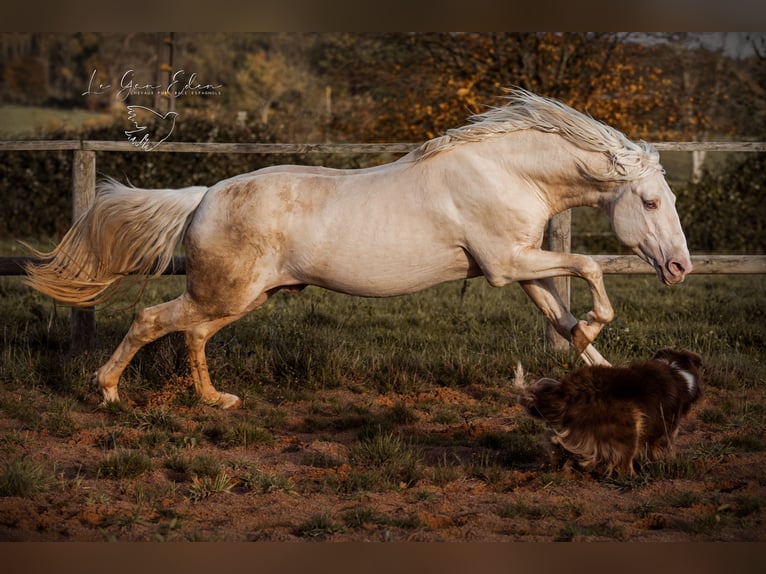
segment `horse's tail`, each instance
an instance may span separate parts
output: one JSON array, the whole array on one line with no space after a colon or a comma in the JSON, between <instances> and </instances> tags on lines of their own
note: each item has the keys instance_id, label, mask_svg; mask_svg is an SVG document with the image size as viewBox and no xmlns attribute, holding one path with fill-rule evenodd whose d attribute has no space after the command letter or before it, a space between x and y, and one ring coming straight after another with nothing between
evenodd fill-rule
<instances>
[{"instance_id":1,"label":"horse's tail","mask_svg":"<svg viewBox=\"0 0 766 574\"><path fill-rule=\"evenodd\" d=\"M150 275L160 275L172 260L174 249L184 234L193 214L207 190L204 186L174 190L144 190L123 185L109 178L99 184L94 202L74 224L57 246L49 253L31 250L44 261L27 265L28 284L37 290L67 305L85 307L103 303L115 294L120 284L131 275L144 275L144 283Z\"/></svg>"}]
</instances>

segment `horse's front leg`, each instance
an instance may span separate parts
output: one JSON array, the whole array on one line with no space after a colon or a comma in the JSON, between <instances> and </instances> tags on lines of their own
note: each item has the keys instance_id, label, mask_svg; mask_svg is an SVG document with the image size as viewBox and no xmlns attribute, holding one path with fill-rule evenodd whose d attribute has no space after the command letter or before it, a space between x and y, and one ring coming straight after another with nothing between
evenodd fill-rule
<instances>
[{"instance_id":1,"label":"horse's front leg","mask_svg":"<svg viewBox=\"0 0 766 574\"><path fill-rule=\"evenodd\" d=\"M510 275L520 281L538 280L558 276L575 276L584 279L589 285L593 302L592 309L587 315L587 320L577 322L571 326L569 339L577 351L582 355L605 325L613 320L614 312L605 290L602 269L593 259L584 255L561 253L539 250L526 250L516 254L511 263ZM548 296L547 301L548 305L554 304L553 308L564 306L559 297ZM559 308L559 315L563 314Z\"/></svg>"},{"instance_id":2,"label":"horse's front leg","mask_svg":"<svg viewBox=\"0 0 766 574\"><path fill-rule=\"evenodd\" d=\"M540 310L561 336L571 343L573 328L577 326L578 322L563 302L552 278L545 278L540 280L521 281L520 286ZM589 365L595 365L612 366L609 362L603 357L593 345L589 343L580 356Z\"/></svg>"}]
</instances>

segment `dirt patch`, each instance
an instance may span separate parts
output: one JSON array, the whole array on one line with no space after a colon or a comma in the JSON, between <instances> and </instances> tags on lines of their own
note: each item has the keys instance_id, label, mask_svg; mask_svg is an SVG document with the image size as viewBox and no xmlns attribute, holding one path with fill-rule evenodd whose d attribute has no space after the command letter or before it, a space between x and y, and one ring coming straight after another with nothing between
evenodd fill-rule
<instances>
[{"instance_id":1,"label":"dirt patch","mask_svg":"<svg viewBox=\"0 0 766 574\"><path fill-rule=\"evenodd\" d=\"M460 389L440 388L414 395L357 393L346 390L323 390L290 400L250 399L240 411L223 412L200 406L178 404L188 390L181 380L165 394L131 400L121 409L100 409L94 402L77 403L58 425L40 423L4 408L0 417L3 458L23 470L38 469L44 474L29 494L0 497L0 540L131 540L285 541L290 540L370 541L402 540L549 541L621 540L650 541L763 540L766 472L762 438L729 430L714 419L715 396L705 399L681 426L676 458L646 469L635 479L603 479L562 467L550 460L543 428L534 426L510 400L480 401ZM39 413L50 412L50 396L18 391Z\"/></svg>"}]
</instances>

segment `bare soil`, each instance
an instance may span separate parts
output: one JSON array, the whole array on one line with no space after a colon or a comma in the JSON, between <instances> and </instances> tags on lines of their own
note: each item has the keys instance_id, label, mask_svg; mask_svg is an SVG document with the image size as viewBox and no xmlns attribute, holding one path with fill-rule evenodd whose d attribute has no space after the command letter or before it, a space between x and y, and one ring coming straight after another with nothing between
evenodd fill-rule
<instances>
[{"instance_id":1,"label":"bare soil","mask_svg":"<svg viewBox=\"0 0 766 574\"><path fill-rule=\"evenodd\" d=\"M6 461L25 461L46 470L49 482L26 496L0 496L0 541L146 541L171 540L240 541L616 541L765 541L766 471L763 437L745 437L710 417L699 417L719 403L724 391L711 389L682 424L675 460L645 468L634 479L608 479L572 470L549 456L544 433L531 425L511 395L489 397L472 388L438 388L411 396L344 389L325 389L297 395L247 397L242 409L227 413L187 402L189 392L180 381L166 392L136 393L119 409L99 409L96 396L79 401L54 424L49 397L37 392L15 391L19 402L30 401L40 420L37 424L15 411L8 393L0 410L0 452ZM366 435L400 440L417 457L409 469L382 479L384 465L361 461L357 451ZM129 452L142 454L151 464L136 476L107 471L106 459ZM243 428L257 419L266 438L238 441L220 437L225 428ZM199 465L205 461L224 473L219 492L206 479ZM520 436L524 441L518 461L511 456Z\"/></svg>"}]
</instances>

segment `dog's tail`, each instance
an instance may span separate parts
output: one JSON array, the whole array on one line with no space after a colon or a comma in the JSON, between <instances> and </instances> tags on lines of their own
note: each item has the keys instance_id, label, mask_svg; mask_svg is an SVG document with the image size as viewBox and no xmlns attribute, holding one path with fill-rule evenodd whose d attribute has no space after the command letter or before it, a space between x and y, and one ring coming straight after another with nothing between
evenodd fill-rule
<instances>
[{"instance_id":1,"label":"dog's tail","mask_svg":"<svg viewBox=\"0 0 766 574\"><path fill-rule=\"evenodd\" d=\"M524 393L526 391L525 376L524 370L522 365L520 361L518 361L516 366L514 379L512 387L514 391L520 394Z\"/></svg>"},{"instance_id":2,"label":"dog's tail","mask_svg":"<svg viewBox=\"0 0 766 574\"><path fill-rule=\"evenodd\" d=\"M521 362L519 361L516 366L512 386L513 390L517 395L517 401L530 415L539 417L539 413L535 407L535 402L536 398L533 392L533 388L528 385L527 386L525 373Z\"/></svg>"}]
</instances>

